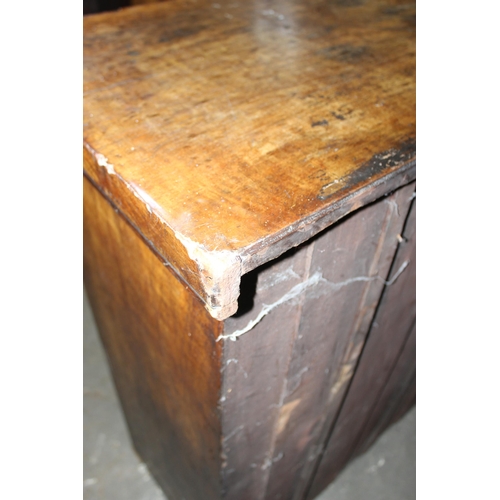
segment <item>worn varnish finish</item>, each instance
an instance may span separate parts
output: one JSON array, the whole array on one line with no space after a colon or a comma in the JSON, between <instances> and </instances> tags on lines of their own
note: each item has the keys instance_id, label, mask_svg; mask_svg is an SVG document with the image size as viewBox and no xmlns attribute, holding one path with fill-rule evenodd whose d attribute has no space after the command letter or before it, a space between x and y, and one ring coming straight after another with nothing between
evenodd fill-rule
<instances>
[{"instance_id":1,"label":"worn varnish finish","mask_svg":"<svg viewBox=\"0 0 500 500\"><path fill-rule=\"evenodd\" d=\"M184 497L203 500L219 498L219 473L221 461L220 421L217 407L221 380L220 367L221 345L215 341L223 326L206 312L201 302L151 250L137 234L89 182L84 180L84 274L86 287L135 447L158 482L172 499Z\"/></svg>"},{"instance_id":2,"label":"worn varnish finish","mask_svg":"<svg viewBox=\"0 0 500 500\"><path fill-rule=\"evenodd\" d=\"M416 327L414 323L411 333L407 338L400 356L378 400L375 408L373 408L372 413L366 422L364 428L364 432L360 439L360 444L353 453L357 455L367 450L386 428L401 418L416 402Z\"/></svg>"},{"instance_id":3,"label":"worn varnish finish","mask_svg":"<svg viewBox=\"0 0 500 500\"><path fill-rule=\"evenodd\" d=\"M403 415L415 403L416 351L416 344L415 275L415 267L412 267L405 278L401 280L398 287L386 291L381 301L376 321L372 327L384 332L393 332L388 339L381 339L379 334L375 334L371 342L372 353L367 349L365 356L365 366L370 365L370 353L375 355L384 365L385 370L376 371L377 387L383 386L383 391L378 395L376 406L372 408L363 429L363 434L359 438L358 450L365 450L384 429ZM407 241L402 242L395 262L396 266L404 259L416 260L416 200L409 215L404 234ZM393 365L387 380L383 380L383 374L392 363L387 353L394 349L393 344L398 344L401 349L397 363ZM378 343L386 345L386 352L373 353L374 347ZM375 388L370 383L370 389ZM387 346L391 343L391 349ZM404 343L401 347L402 338Z\"/></svg>"},{"instance_id":4,"label":"worn varnish finish","mask_svg":"<svg viewBox=\"0 0 500 500\"><path fill-rule=\"evenodd\" d=\"M330 282L343 284L340 288L335 287L333 293L323 299L323 305L313 294L308 313L302 319L305 340L299 345L297 363L309 362L317 372L309 387L301 388L304 398L301 428L293 421L287 433L297 432L297 442L304 442L306 435L310 441L302 453L306 461L305 466L298 458L294 458L293 467L300 479L290 491L295 499L301 499L315 470L315 464L326 442L332 424L339 412L362 349L386 279L393 255L399 244L399 239L414 188L412 184L390 196L352 216L339 226L331 230L332 238L329 243L325 238L323 249L318 254L317 265L326 270L330 267L327 276ZM403 274L407 271L410 261L403 261L397 269ZM276 465L283 476L286 472L285 463ZM275 490L277 498L280 488L276 480ZM314 387L317 392L312 400L310 397ZM331 347L331 351L321 349L322 342L325 347ZM316 350L316 356L311 356L309 351ZM325 368L322 381L320 368ZM292 450L298 454L297 446ZM316 426L311 429L311 421ZM314 415L315 411L322 416Z\"/></svg>"},{"instance_id":5,"label":"worn varnish finish","mask_svg":"<svg viewBox=\"0 0 500 500\"><path fill-rule=\"evenodd\" d=\"M415 205L413 203L391 272L396 272L404 262L412 262L391 287L386 287L357 368L340 414L334 425L326 450L321 460L309 497L313 498L328 485L358 450L365 449L386 426L405 392L414 392L415 376L415 253L416 246L415 225Z\"/></svg>"},{"instance_id":6,"label":"worn varnish finish","mask_svg":"<svg viewBox=\"0 0 500 500\"><path fill-rule=\"evenodd\" d=\"M383 430L405 412L415 400L415 62L414 4L388 0L299 2L171 0L88 17L84 21L84 122L85 281L135 447L170 498L249 500L314 498L355 454L362 452Z\"/></svg>"},{"instance_id":7,"label":"worn varnish finish","mask_svg":"<svg viewBox=\"0 0 500 500\"><path fill-rule=\"evenodd\" d=\"M415 187L410 185L375 204L364 208L258 273L253 309L241 317L227 319L225 327L225 335L242 329L257 316L263 305L276 303L288 292L303 284L304 292L277 306L252 329L241 336L238 342L226 342L224 350L223 417L223 432L229 436L223 447L227 465L224 471L224 484L230 498L262 499L267 498L303 498L334 419L338 415L345 393L355 369L397 247ZM409 273L410 262L406 259L400 263L401 274Z\"/></svg>"},{"instance_id":8,"label":"worn varnish finish","mask_svg":"<svg viewBox=\"0 0 500 500\"><path fill-rule=\"evenodd\" d=\"M240 276L313 236L345 214L412 180L415 175L415 58L414 5L392 0L349 2L319 0L301 3L283 1L225 2L173 0L163 3L144 5L84 18L84 125L86 173L202 299L213 316L223 320L236 311Z\"/></svg>"},{"instance_id":9,"label":"worn varnish finish","mask_svg":"<svg viewBox=\"0 0 500 500\"><path fill-rule=\"evenodd\" d=\"M85 180L85 280L135 446L170 498L297 499L314 498L352 457L372 442L386 426L404 413L413 402L415 382L414 279L414 207L407 218L409 206L413 203L414 183L358 211L306 243L246 276L240 303L241 314L222 323L210 317L199 300L90 183ZM264 307L274 305L266 316L240 335ZM239 335L237 342L225 337Z\"/></svg>"}]
</instances>

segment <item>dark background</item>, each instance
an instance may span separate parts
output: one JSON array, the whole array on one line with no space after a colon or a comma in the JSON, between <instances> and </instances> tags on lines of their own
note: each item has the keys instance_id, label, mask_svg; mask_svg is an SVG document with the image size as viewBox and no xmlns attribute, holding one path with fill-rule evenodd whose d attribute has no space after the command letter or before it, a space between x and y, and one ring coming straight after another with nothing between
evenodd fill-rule
<instances>
[{"instance_id":1,"label":"dark background","mask_svg":"<svg viewBox=\"0 0 500 500\"><path fill-rule=\"evenodd\" d=\"M83 0L83 15L101 12L114 10L131 5L131 0Z\"/></svg>"}]
</instances>

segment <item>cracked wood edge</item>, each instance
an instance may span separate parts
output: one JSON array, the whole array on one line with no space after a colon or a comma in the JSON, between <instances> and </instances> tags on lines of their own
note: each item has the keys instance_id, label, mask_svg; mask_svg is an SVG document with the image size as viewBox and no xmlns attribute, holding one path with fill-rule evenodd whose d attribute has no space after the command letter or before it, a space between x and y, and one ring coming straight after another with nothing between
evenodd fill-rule
<instances>
[{"instance_id":1,"label":"cracked wood edge","mask_svg":"<svg viewBox=\"0 0 500 500\"><path fill-rule=\"evenodd\" d=\"M367 179L342 197L335 197L328 206L301 219L279 232L261 239L253 244L238 250L209 250L203 245L190 239L173 228L166 221L167 217L162 208L136 186L128 182L117 173L104 155L94 150L88 143L84 141L84 174L101 193L143 238L146 242L162 259L165 265L170 266L204 303L207 310L213 318L222 321L233 315L237 311L241 276L261 265L276 258L289 249L299 245L353 211L375 200L416 179L415 159L408 160L396 170L372 180Z\"/></svg>"},{"instance_id":2,"label":"cracked wood edge","mask_svg":"<svg viewBox=\"0 0 500 500\"><path fill-rule=\"evenodd\" d=\"M235 313L238 307L237 299L238 301L241 276L241 259L233 252L227 250L217 251L208 251L201 245L174 231L175 236L185 247L189 256L196 264L201 274L201 281L204 287L204 291L209 300L205 306L214 319L223 320Z\"/></svg>"},{"instance_id":3,"label":"cracked wood edge","mask_svg":"<svg viewBox=\"0 0 500 500\"><path fill-rule=\"evenodd\" d=\"M213 318L222 321L236 312L238 305L239 287L242 273L240 256L235 252L226 250L218 251L210 251L176 231L167 223L163 209L159 206L136 186L130 184L117 173L102 154L98 153L89 145L84 142L84 174L101 193L162 259L165 265L170 266L204 303L205 307Z\"/></svg>"}]
</instances>

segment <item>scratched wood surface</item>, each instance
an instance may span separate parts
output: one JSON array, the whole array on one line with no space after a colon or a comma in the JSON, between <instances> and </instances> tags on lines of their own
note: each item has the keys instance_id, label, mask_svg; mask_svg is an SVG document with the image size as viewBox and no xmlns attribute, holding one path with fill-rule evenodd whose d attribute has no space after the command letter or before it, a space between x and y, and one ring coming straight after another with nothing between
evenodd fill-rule
<instances>
[{"instance_id":1,"label":"scratched wood surface","mask_svg":"<svg viewBox=\"0 0 500 500\"><path fill-rule=\"evenodd\" d=\"M199 299L160 259L130 226L88 181L84 179L84 270L85 284L121 402L135 447L160 485L171 499L186 498L204 500L220 498L219 475L221 463L221 426L217 407L221 382L220 365L221 347L216 341L223 325L210 316Z\"/></svg>"},{"instance_id":2,"label":"scratched wood surface","mask_svg":"<svg viewBox=\"0 0 500 500\"><path fill-rule=\"evenodd\" d=\"M409 322L412 298L413 267L404 264L413 258L414 240L411 223L402 231L414 188L413 183L354 213L309 241L244 277L239 313L222 323L212 318L192 291L88 180L84 180L84 229L85 283L136 449L169 498L219 498L243 500L305 498L312 480L314 497L345 462L328 448L317 474L316 465L329 435L329 430L349 388L346 401L378 398L371 413L349 409L343 433L362 428L368 444L413 402L414 370L414 330L389 377L382 360L395 351L389 344L398 344L401 320ZM380 302L376 317L383 335L371 335L358 365L358 361L376 308ZM384 285L390 267L394 282ZM358 377L365 383L350 383ZM401 292L408 300L399 301ZM267 307L267 315L258 314ZM373 378L366 379L367 369Z\"/></svg>"},{"instance_id":3,"label":"scratched wood surface","mask_svg":"<svg viewBox=\"0 0 500 500\"><path fill-rule=\"evenodd\" d=\"M415 175L415 4L396 0L313 0L306 2L273 1L175 0L144 5L84 17L84 113L85 175L89 177L205 303L212 316L224 320L236 311L241 276L311 237L351 211L414 179Z\"/></svg>"},{"instance_id":4,"label":"scratched wood surface","mask_svg":"<svg viewBox=\"0 0 500 500\"><path fill-rule=\"evenodd\" d=\"M221 400L224 456L223 483L227 498L250 499L304 499L315 472L317 460L327 440L332 422L338 414L354 372L397 249L414 189L413 184L400 189L392 195L358 211L320 235L257 272L244 289L246 294L256 292L251 311L225 321L223 366L224 376ZM402 276L409 271L409 263L405 259L397 264ZM357 393L362 399L370 389L365 388ZM356 415L350 414L354 428L358 422ZM270 311L264 317L258 313L267 307ZM379 360L371 358L376 372ZM231 341L230 335L237 335L238 341Z\"/></svg>"},{"instance_id":5,"label":"scratched wood surface","mask_svg":"<svg viewBox=\"0 0 500 500\"><path fill-rule=\"evenodd\" d=\"M359 437L358 451L364 451L373 443L374 439L384 431L386 427L398 419L411 407L415 400L416 383L416 311L415 294L416 278L415 274L416 268L414 264L398 286L387 290L382 298L373 327L383 333L385 337L375 334L365 353L365 377L371 359L378 359L378 370L372 374L377 383L371 382L371 388L378 386L380 393L370 411L362 411L369 416L364 425L363 432ZM404 230L405 241L401 242L395 262L395 268L402 262L409 260L415 263L416 255L416 201L415 199ZM395 365L391 359L395 347L400 348ZM389 374L384 381L384 373Z\"/></svg>"},{"instance_id":6,"label":"scratched wood surface","mask_svg":"<svg viewBox=\"0 0 500 500\"><path fill-rule=\"evenodd\" d=\"M402 240L398 248L391 271L392 276L405 262L409 263L405 270L393 285L385 289L366 342L339 416L335 421L325 450L322 456L310 490L308 498L313 499L333 480L351 458L364 449L381 433L390 422L405 393L411 394L415 383L415 334L416 238L415 229L416 215L416 205L413 201L402 235Z\"/></svg>"},{"instance_id":7,"label":"scratched wood surface","mask_svg":"<svg viewBox=\"0 0 500 500\"><path fill-rule=\"evenodd\" d=\"M366 421L363 434L360 438L359 446L354 451L353 455L358 455L366 451L385 430L389 426L400 419L416 402L416 327L415 323L410 334L407 338L396 364L377 402L376 406L372 411L368 420Z\"/></svg>"}]
</instances>

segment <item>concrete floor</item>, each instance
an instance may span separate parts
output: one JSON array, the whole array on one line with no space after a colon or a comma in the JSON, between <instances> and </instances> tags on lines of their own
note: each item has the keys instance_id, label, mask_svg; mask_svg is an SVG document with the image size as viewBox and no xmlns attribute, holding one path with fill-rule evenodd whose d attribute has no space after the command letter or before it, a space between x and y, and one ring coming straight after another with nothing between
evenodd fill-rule
<instances>
[{"instance_id":1,"label":"concrete floor","mask_svg":"<svg viewBox=\"0 0 500 500\"><path fill-rule=\"evenodd\" d=\"M106 362L105 356L87 299L84 293L84 324L83 347L84 357L83 390L84 394L83 407L84 443L83 496L84 500L166 500L166 496L161 491L133 450L128 433ZM405 417L382 435L370 450L351 463L334 482L316 500L412 500L416 498L415 460L416 448L416 413L414 407Z\"/></svg>"}]
</instances>

